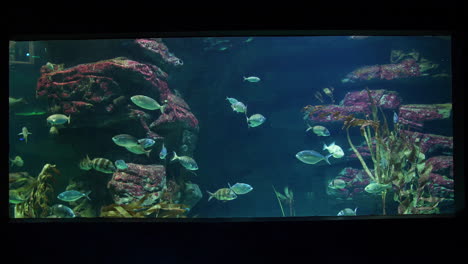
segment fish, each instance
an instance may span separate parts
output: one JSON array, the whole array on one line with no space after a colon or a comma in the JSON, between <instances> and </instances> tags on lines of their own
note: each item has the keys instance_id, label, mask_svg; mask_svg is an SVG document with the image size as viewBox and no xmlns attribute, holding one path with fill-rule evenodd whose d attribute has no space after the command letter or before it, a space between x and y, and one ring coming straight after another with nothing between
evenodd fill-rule
<instances>
[{"instance_id":1,"label":"fish","mask_svg":"<svg viewBox=\"0 0 468 264\"><path fill-rule=\"evenodd\" d=\"M28 142L28 135L33 134L29 132L27 128L28 127L23 127L22 130L22 132L17 135L22 135L26 143Z\"/></svg>"},{"instance_id":2,"label":"fish","mask_svg":"<svg viewBox=\"0 0 468 264\"><path fill-rule=\"evenodd\" d=\"M229 188L222 188L213 193L212 193L208 191L207 192L209 195L208 201L209 201L213 198L216 198L217 200L226 201L233 200L237 198L237 196L234 191Z\"/></svg>"},{"instance_id":3,"label":"fish","mask_svg":"<svg viewBox=\"0 0 468 264\"><path fill-rule=\"evenodd\" d=\"M236 194L239 195L245 194L253 190L253 187L248 184L244 183L237 183L232 186L228 183L229 188Z\"/></svg>"},{"instance_id":4,"label":"fish","mask_svg":"<svg viewBox=\"0 0 468 264\"><path fill-rule=\"evenodd\" d=\"M130 98L133 103L138 106L144 109L149 110L156 110L160 109L161 113L164 113L164 109L166 106L166 104L162 105L162 106L155 100L147 96L141 95L135 95Z\"/></svg>"},{"instance_id":5,"label":"fish","mask_svg":"<svg viewBox=\"0 0 468 264\"><path fill-rule=\"evenodd\" d=\"M115 167L120 170L124 170L128 168L128 166L125 162L124 160L116 160L115 163Z\"/></svg>"},{"instance_id":6,"label":"fish","mask_svg":"<svg viewBox=\"0 0 468 264\"><path fill-rule=\"evenodd\" d=\"M328 88L323 88L322 90L327 96L331 97L333 96L333 92L334 88L332 87Z\"/></svg>"},{"instance_id":7,"label":"fish","mask_svg":"<svg viewBox=\"0 0 468 264\"><path fill-rule=\"evenodd\" d=\"M15 115L20 116L30 116L43 115L47 113L44 111L33 111L31 112L27 112L15 113Z\"/></svg>"},{"instance_id":8,"label":"fish","mask_svg":"<svg viewBox=\"0 0 468 264\"><path fill-rule=\"evenodd\" d=\"M177 156L176 152L174 151L173 153L174 155L172 159L170 160L173 161L178 160L180 164L184 167L189 170L198 170L198 166L194 159L190 157L186 156Z\"/></svg>"},{"instance_id":9,"label":"fish","mask_svg":"<svg viewBox=\"0 0 468 264\"><path fill-rule=\"evenodd\" d=\"M65 191L61 193L57 196L57 198L63 201L70 202L76 201L83 197L85 197L90 200L91 200L88 195L92 192L91 191L84 193L74 190L68 190L70 191Z\"/></svg>"},{"instance_id":10,"label":"fish","mask_svg":"<svg viewBox=\"0 0 468 264\"><path fill-rule=\"evenodd\" d=\"M167 155L167 150L164 144L164 142L161 149L161 150L159 154L159 158L161 159L165 159Z\"/></svg>"},{"instance_id":11,"label":"fish","mask_svg":"<svg viewBox=\"0 0 468 264\"><path fill-rule=\"evenodd\" d=\"M386 190L386 189L390 189L392 186L392 184L385 184L375 183L375 182L367 185L364 190L369 193L374 194L379 194Z\"/></svg>"},{"instance_id":12,"label":"fish","mask_svg":"<svg viewBox=\"0 0 468 264\"><path fill-rule=\"evenodd\" d=\"M116 171L117 170L113 163L109 160L104 158L96 158L91 161L92 168L100 172L107 173L112 173Z\"/></svg>"},{"instance_id":13,"label":"fish","mask_svg":"<svg viewBox=\"0 0 468 264\"><path fill-rule=\"evenodd\" d=\"M241 102L239 101L233 104L231 104L231 106L234 112L242 113L246 113L247 111L247 107Z\"/></svg>"},{"instance_id":14,"label":"fish","mask_svg":"<svg viewBox=\"0 0 468 264\"><path fill-rule=\"evenodd\" d=\"M112 138L113 142L119 146L126 147L140 146L139 145L137 138L127 134L120 134L113 137Z\"/></svg>"},{"instance_id":15,"label":"fish","mask_svg":"<svg viewBox=\"0 0 468 264\"><path fill-rule=\"evenodd\" d=\"M323 155L313 150L303 150L305 151L301 151L296 154L296 158L303 162L307 164L315 164L323 160L324 160L329 164L331 165L328 159L332 154L326 155L328 156L323 156Z\"/></svg>"},{"instance_id":16,"label":"fish","mask_svg":"<svg viewBox=\"0 0 468 264\"><path fill-rule=\"evenodd\" d=\"M13 166L13 165L18 167L22 167L24 165L24 161L23 160L20 156L16 156L14 159L10 159L11 163L11 166Z\"/></svg>"},{"instance_id":17,"label":"fish","mask_svg":"<svg viewBox=\"0 0 468 264\"><path fill-rule=\"evenodd\" d=\"M135 146L125 147L127 150L135 154L144 154L148 157L149 157L152 150L153 149L145 150L141 145L137 145Z\"/></svg>"},{"instance_id":18,"label":"fish","mask_svg":"<svg viewBox=\"0 0 468 264\"><path fill-rule=\"evenodd\" d=\"M226 100L228 100L230 104L234 104L240 101L236 100L238 99L226 97Z\"/></svg>"},{"instance_id":19,"label":"fish","mask_svg":"<svg viewBox=\"0 0 468 264\"><path fill-rule=\"evenodd\" d=\"M393 120L394 124L398 123L399 119L398 115L394 110L393 113Z\"/></svg>"},{"instance_id":20,"label":"fish","mask_svg":"<svg viewBox=\"0 0 468 264\"><path fill-rule=\"evenodd\" d=\"M248 118L247 117L247 121L248 127L257 127L263 124L266 120L266 119L263 115L259 114L255 114Z\"/></svg>"},{"instance_id":21,"label":"fish","mask_svg":"<svg viewBox=\"0 0 468 264\"><path fill-rule=\"evenodd\" d=\"M25 104L27 103L25 99L23 98L17 98L9 97L9 107L12 107L22 103Z\"/></svg>"},{"instance_id":22,"label":"fish","mask_svg":"<svg viewBox=\"0 0 468 264\"><path fill-rule=\"evenodd\" d=\"M312 130L316 135L321 136L330 136L330 133L326 127L317 125L312 127L313 126L308 125L308 129L307 127L306 132L310 130Z\"/></svg>"},{"instance_id":23,"label":"fish","mask_svg":"<svg viewBox=\"0 0 468 264\"><path fill-rule=\"evenodd\" d=\"M242 42L246 43L251 42L254 38L255 37L250 37L248 38Z\"/></svg>"},{"instance_id":24,"label":"fish","mask_svg":"<svg viewBox=\"0 0 468 264\"><path fill-rule=\"evenodd\" d=\"M370 36L353 35L355 36L349 36L348 39L356 40L360 40L368 38Z\"/></svg>"},{"instance_id":25,"label":"fish","mask_svg":"<svg viewBox=\"0 0 468 264\"><path fill-rule=\"evenodd\" d=\"M335 179L331 181L330 182L328 185L329 188L334 189L342 189L346 187L346 182L343 180L339 179Z\"/></svg>"},{"instance_id":26,"label":"fish","mask_svg":"<svg viewBox=\"0 0 468 264\"><path fill-rule=\"evenodd\" d=\"M92 161L87 154L86 157L80 161L79 165L80 169L85 170L89 170L93 168Z\"/></svg>"},{"instance_id":27,"label":"fish","mask_svg":"<svg viewBox=\"0 0 468 264\"><path fill-rule=\"evenodd\" d=\"M322 150L328 150L331 155L335 158L342 158L344 155L344 153L341 147L337 145L335 145L335 141L328 146L327 147L325 143Z\"/></svg>"},{"instance_id":28,"label":"fish","mask_svg":"<svg viewBox=\"0 0 468 264\"><path fill-rule=\"evenodd\" d=\"M154 140L150 138L142 138L144 139L140 139L137 141L143 148L147 148L151 147L155 144L155 140Z\"/></svg>"},{"instance_id":29,"label":"fish","mask_svg":"<svg viewBox=\"0 0 468 264\"><path fill-rule=\"evenodd\" d=\"M51 124L52 125L64 124L66 123L70 124L70 120L71 116L69 115L68 117L62 114L56 114L52 115L47 118L47 122Z\"/></svg>"},{"instance_id":30,"label":"fish","mask_svg":"<svg viewBox=\"0 0 468 264\"><path fill-rule=\"evenodd\" d=\"M353 210L349 208L346 208L338 212L337 216L356 216L357 212L357 207Z\"/></svg>"},{"instance_id":31,"label":"fish","mask_svg":"<svg viewBox=\"0 0 468 264\"><path fill-rule=\"evenodd\" d=\"M255 82L259 82L260 80L260 78L258 77L253 76L247 77L244 76L243 79L243 81Z\"/></svg>"},{"instance_id":32,"label":"fish","mask_svg":"<svg viewBox=\"0 0 468 264\"><path fill-rule=\"evenodd\" d=\"M67 218L72 218L76 217L76 216L72 209L64 205L60 204L56 204L50 207L52 214L58 217Z\"/></svg>"},{"instance_id":33,"label":"fish","mask_svg":"<svg viewBox=\"0 0 468 264\"><path fill-rule=\"evenodd\" d=\"M49 134L52 135L58 135L59 133L59 131L57 127L55 126L51 126L50 131L49 129Z\"/></svg>"}]
</instances>

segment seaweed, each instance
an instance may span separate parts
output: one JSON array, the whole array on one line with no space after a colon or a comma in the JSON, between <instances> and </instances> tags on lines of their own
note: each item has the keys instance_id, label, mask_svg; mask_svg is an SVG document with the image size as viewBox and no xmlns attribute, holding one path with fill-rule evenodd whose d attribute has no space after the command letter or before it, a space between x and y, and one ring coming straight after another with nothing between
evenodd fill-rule
<instances>
[{"instance_id":1,"label":"seaweed","mask_svg":"<svg viewBox=\"0 0 468 264\"><path fill-rule=\"evenodd\" d=\"M142 206L143 202L145 201L149 194L147 194L140 199L132 202L128 204L113 204L102 207L100 216L103 217L133 218L186 218L185 214L188 210L188 206L183 204L175 204L164 202L160 203L150 206Z\"/></svg>"},{"instance_id":2,"label":"seaweed","mask_svg":"<svg viewBox=\"0 0 468 264\"><path fill-rule=\"evenodd\" d=\"M286 203L289 207L290 211L290 216L295 216L294 203L293 195L293 191L291 190L286 186L284 189L284 195L276 191L276 190L272 184L272 186L274 191L277 199L280 206L283 217L285 217L285 214L283 209L282 202Z\"/></svg>"},{"instance_id":3,"label":"seaweed","mask_svg":"<svg viewBox=\"0 0 468 264\"><path fill-rule=\"evenodd\" d=\"M432 170L432 166L425 165L425 156L421 151L420 142L415 142L406 133L400 133L402 126L398 124L395 125L393 131L389 129L386 118L381 109L377 107L371 95L370 90L366 87L371 105L372 119L360 119L356 118L352 115L346 116L338 115L344 122L343 129L346 129L348 143L360 162L364 170L372 181L379 184L392 184L394 193L394 201L399 203L398 214L418 213L430 211L434 213L440 200L430 196L425 187L428 181L429 174ZM361 134L364 138L369 151L373 170L371 170L363 158L350 139L349 129L353 127L359 127ZM388 191L386 188L381 194L383 215L386 215L386 195ZM379 111L381 115L379 118Z\"/></svg>"},{"instance_id":4,"label":"seaweed","mask_svg":"<svg viewBox=\"0 0 468 264\"><path fill-rule=\"evenodd\" d=\"M22 203L15 205L15 218L46 218L49 214L49 210L53 197L54 190L52 181L55 183L55 176L60 175L60 172L55 165L45 164L43 168L32 187L31 193L27 199Z\"/></svg>"}]
</instances>

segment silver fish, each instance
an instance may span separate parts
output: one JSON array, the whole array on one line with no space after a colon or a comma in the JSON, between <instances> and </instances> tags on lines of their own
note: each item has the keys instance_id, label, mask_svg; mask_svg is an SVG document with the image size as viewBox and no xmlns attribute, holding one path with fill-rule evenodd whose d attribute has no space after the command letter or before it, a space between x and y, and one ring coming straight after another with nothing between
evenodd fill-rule
<instances>
[{"instance_id":1,"label":"silver fish","mask_svg":"<svg viewBox=\"0 0 468 264\"><path fill-rule=\"evenodd\" d=\"M78 200L83 197L85 197L90 200L91 200L88 195L89 195L91 191L90 191L86 193L82 193L78 191L74 190L70 190L60 193L57 197L57 198L63 201L71 202L74 201Z\"/></svg>"},{"instance_id":2,"label":"silver fish","mask_svg":"<svg viewBox=\"0 0 468 264\"><path fill-rule=\"evenodd\" d=\"M113 137L112 138L113 142L119 146L126 147L138 146L139 144L137 138L127 134L120 134Z\"/></svg>"},{"instance_id":3,"label":"silver fish","mask_svg":"<svg viewBox=\"0 0 468 264\"><path fill-rule=\"evenodd\" d=\"M124 160L116 160L115 163L115 167L116 165L117 169L122 170L124 170L128 168L128 166L125 162Z\"/></svg>"},{"instance_id":4,"label":"silver fish","mask_svg":"<svg viewBox=\"0 0 468 264\"><path fill-rule=\"evenodd\" d=\"M266 119L263 115L259 114L255 114L248 118L247 119L248 127L257 127L264 123L266 120Z\"/></svg>"},{"instance_id":5,"label":"silver fish","mask_svg":"<svg viewBox=\"0 0 468 264\"><path fill-rule=\"evenodd\" d=\"M244 81L255 82L259 82L260 80L260 78L255 76L245 77L244 75L243 79Z\"/></svg>"},{"instance_id":6,"label":"silver fish","mask_svg":"<svg viewBox=\"0 0 468 264\"><path fill-rule=\"evenodd\" d=\"M160 159L165 159L167 155L167 150L163 142L162 148L159 155Z\"/></svg>"},{"instance_id":7,"label":"silver fish","mask_svg":"<svg viewBox=\"0 0 468 264\"><path fill-rule=\"evenodd\" d=\"M349 208L346 208L338 212L337 216L356 216L357 211L357 207L353 210Z\"/></svg>"},{"instance_id":8,"label":"silver fish","mask_svg":"<svg viewBox=\"0 0 468 264\"><path fill-rule=\"evenodd\" d=\"M253 190L253 187L248 184L244 183L236 183L236 184L232 186L228 183L229 188L236 194L239 195L245 194Z\"/></svg>"},{"instance_id":9,"label":"silver fish","mask_svg":"<svg viewBox=\"0 0 468 264\"><path fill-rule=\"evenodd\" d=\"M64 205L60 204L56 204L52 206L51 209L52 214L58 217L69 218L73 218L76 216L72 209Z\"/></svg>"},{"instance_id":10,"label":"silver fish","mask_svg":"<svg viewBox=\"0 0 468 264\"><path fill-rule=\"evenodd\" d=\"M62 114L55 114L53 115L52 115L47 118L47 122L51 124L51 125L55 125L64 124L66 123L70 124L70 120L71 116L69 115L68 117Z\"/></svg>"},{"instance_id":11,"label":"silver fish","mask_svg":"<svg viewBox=\"0 0 468 264\"><path fill-rule=\"evenodd\" d=\"M164 109L166 105L162 105L162 106L155 100L147 96L141 95L135 95L130 98L133 103L138 106L144 109L151 110L155 110L160 109L162 114L163 112L164 114Z\"/></svg>"},{"instance_id":12,"label":"silver fish","mask_svg":"<svg viewBox=\"0 0 468 264\"><path fill-rule=\"evenodd\" d=\"M323 160L324 160L329 164L331 165L328 159L333 154L326 155L328 156L323 156L323 155L315 151L311 150L303 150L305 151L301 151L296 154L296 158L303 162L307 164L315 164Z\"/></svg>"},{"instance_id":13,"label":"silver fish","mask_svg":"<svg viewBox=\"0 0 468 264\"><path fill-rule=\"evenodd\" d=\"M144 139L139 139L137 142L142 146L144 147L142 148L147 148L152 147L155 143L155 141L153 139L149 138L142 138Z\"/></svg>"},{"instance_id":14,"label":"silver fish","mask_svg":"<svg viewBox=\"0 0 468 264\"><path fill-rule=\"evenodd\" d=\"M230 104L234 104L240 101L236 100L238 99L226 97L226 100L228 100Z\"/></svg>"},{"instance_id":15,"label":"silver fish","mask_svg":"<svg viewBox=\"0 0 468 264\"><path fill-rule=\"evenodd\" d=\"M233 104L232 103L231 108L232 108L234 112L242 113L246 113L247 112L247 108L246 105L245 105L241 102L237 102Z\"/></svg>"},{"instance_id":16,"label":"silver fish","mask_svg":"<svg viewBox=\"0 0 468 264\"><path fill-rule=\"evenodd\" d=\"M174 156L171 160L172 161L178 160L182 166L186 168L188 170L198 170L198 166L194 159L190 157L186 156L177 156L176 152L175 151L173 152Z\"/></svg>"},{"instance_id":17,"label":"silver fish","mask_svg":"<svg viewBox=\"0 0 468 264\"><path fill-rule=\"evenodd\" d=\"M26 144L28 141L28 135L33 134L29 132L27 128L28 127L23 127L22 130L22 132L17 135L22 135L25 141Z\"/></svg>"}]
</instances>

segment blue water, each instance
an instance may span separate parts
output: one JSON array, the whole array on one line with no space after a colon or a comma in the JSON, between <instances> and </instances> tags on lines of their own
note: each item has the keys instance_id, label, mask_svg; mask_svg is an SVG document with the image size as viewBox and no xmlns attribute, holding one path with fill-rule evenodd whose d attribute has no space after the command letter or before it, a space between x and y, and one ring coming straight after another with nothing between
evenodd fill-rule
<instances>
[{"instance_id":1,"label":"blue water","mask_svg":"<svg viewBox=\"0 0 468 264\"><path fill-rule=\"evenodd\" d=\"M379 199L366 201L338 200L326 193L328 181L336 176L345 167L363 168L357 160L331 158L332 166L322 162L314 165L304 164L295 158L295 153L309 148L323 153L322 146L333 142L343 148L345 155L351 152L341 123L325 125L332 135L328 137L319 137L311 132L305 132L306 128L301 110L304 106L321 104L314 96L314 92L326 87L334 87L335 104L339 103L348 92L361 90L365 88L397 91L403 100L403 104L430 104L451 102L451 88L450 79L434 79L425 77L396 80L344 84L340 81L350 72L362 66L389 63L391 50L417 50L424 57L439 64L438 72L450 73L450 41L441 38L393 36L352 40L344 36L299 37L256 37L249 43L242 42L248 37L224 37L220 39L230 41L233 46L225 50L204 50L208 44L201 38L168 38L163 40L171 52L184 61L183 67L169 71L169 88L178 90L199 121L200 130L193 158L197 161L199 169L190 181L200 186L203 197L190 212L189 216L206 217L281 217L281 211L272 186L282 193L285 185L294 192L294 207L296 216L316 216L335 215L342 209L359 207L358 215L382 214ZM45 162L54 163L77 164L82 156L86 155L84 145L92 147L95 154L101 148L103 155L115 159L126 159L111 152L116 149L111 143L103 143L102 138L111 137L119 132L114 128L67 130L66 135L54 140L50 139L44 116L22 119L10 114L10 158L20 154L26 162L22 169L36 176ZM10 66L10 96L23 97L39 107L45 104L36 100L34 88L40 74L38 69L48 61L55 63L64 63L66 67L122 56L131 56L132 52L125 43L131 40L81 40L77 41L63 41L37 42L37 46L50 48L41 51L41 59L36 60L36 64L27 66L19 65ZM254 188L252 192L239 196L236 200L224 202L213 199L208 202L207 191L213 192L236 182L248 183ZM244 114L234 113L225 97L234 97L247 105L249 115L259 112L266 117L266 122L257 128L247 128ZM33 132L28 141L43 143L39 146L48 146L51 153L65 145L71 147L41 159L43 149L25 149L17 134L25 124ZM423 132L452 136L452 122L448 120L427 122ZM67 177L83 173L77 166L65 166L61 173ZM260 83L243 82L243 76L257 76L261 78ZM108 177L87 179L96 184L105 183ZM357 127L352 133L356 145L361 141ZM101 194L92 193L91 198L105 197L107 189L103 189ZM388 207L389 214L396 214L396 205ZM159 150L153 150L153 157L157 163ZM67 186L67 179L60 179L58 185ZM387 110L387 116L390 121L393 112ZM450 205L441 212L451 212ZM283 205L287 216L290 207ZM172 156L170 149L168 159Z\"/></svg>"}]
</instances>

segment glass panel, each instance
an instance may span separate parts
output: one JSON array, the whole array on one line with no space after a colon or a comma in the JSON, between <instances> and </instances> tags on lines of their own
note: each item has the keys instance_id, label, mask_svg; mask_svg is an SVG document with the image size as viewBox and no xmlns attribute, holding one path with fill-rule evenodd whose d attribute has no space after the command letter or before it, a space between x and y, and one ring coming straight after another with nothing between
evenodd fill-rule
<instances>
[{"instance_id":1,"label":"glass panel","mask_svg":"<svg viewBox=\"0 0 468 264\"><path fill-rule=\"evenodd\" d=\"M9 126L10 162L9 176L10 218L229 218L346 216L440 214L454 214L452 88L450 36L236 36L232 37L205 37L37 41L31 42L10 42L10 63L16 65L10 68Z\"/></svg>"}]
</instances>

